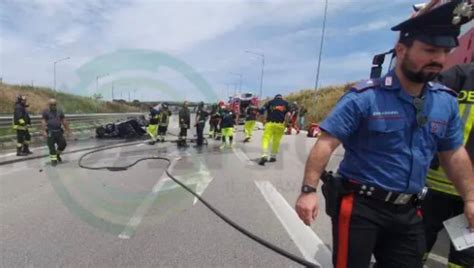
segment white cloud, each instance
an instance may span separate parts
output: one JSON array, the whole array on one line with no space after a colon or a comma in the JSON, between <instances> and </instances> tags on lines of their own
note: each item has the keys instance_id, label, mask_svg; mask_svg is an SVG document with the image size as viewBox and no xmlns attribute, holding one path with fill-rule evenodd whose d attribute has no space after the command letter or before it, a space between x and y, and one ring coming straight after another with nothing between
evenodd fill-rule
<instances>
[{"instance_id":1,"label":"white cloud","mask_svg":"<svg viewBox=\"0 0 474 268\"><path fill-rule=\"evenodd\" d=\"M35 79L35 84L52 85L52 63L57 59L68 56L72 58L58 65L58 85L66 83L71 90L78 79L74 71L85 63L100 55L125 48L142 48L166 52L182 59L199 71L217 91L235 80L228 75L229 71L244 73L244 88L255 88L259 86L260 60L243 52L247 49L264 52L266 57L265 84L269 91L313 86L314 82L318 42L325 0L309 1L264 0L256 1L211 1L186 0L168 1L149 0L133 1L93 1L27 0L4 3L0 23L2 29L0 53L1 61L0 72L8 82L19 83ZM327 36L350 33L354 36L363 31L377 31L388 26L386 22L374 16L378 10L392 6L400 5L400 0L389 2L382 7L373 0L343 1L329 1L328 28ZM327 83L345 78L349 79L367 73L365 62L370 62L370 53L357 54L348 46L345 55L329 58L332 44L325 43L321 80ZM342 29L330 24L339 18L352 21L352 15L360 13L368 14L365 18L354 20L353 27ZM347 62L348 67L341 72L332 61ZM181 81L173 81L178 87L182 87ZM172 75L163 78L173 80Z\"/></svg>"}]
</instances>

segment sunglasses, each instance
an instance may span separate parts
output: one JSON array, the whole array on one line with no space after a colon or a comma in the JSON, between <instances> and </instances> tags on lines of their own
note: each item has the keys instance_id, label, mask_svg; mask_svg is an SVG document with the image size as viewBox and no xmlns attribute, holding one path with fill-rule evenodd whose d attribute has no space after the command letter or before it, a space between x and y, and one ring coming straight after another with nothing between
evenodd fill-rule
<instances>
[{"instance_id":1,"label":"sunglasses","mask_svg":"<svg viewBox=\"0 0 474 268\"><path fill-rule=\"evenodd\" d=\"M427 117L423 114L424 98L416 97L413 100L413 104L416 110L416 118L417 124L419 127L423 127L427 122L428 121Z\"/></svg>"}]
</instances>

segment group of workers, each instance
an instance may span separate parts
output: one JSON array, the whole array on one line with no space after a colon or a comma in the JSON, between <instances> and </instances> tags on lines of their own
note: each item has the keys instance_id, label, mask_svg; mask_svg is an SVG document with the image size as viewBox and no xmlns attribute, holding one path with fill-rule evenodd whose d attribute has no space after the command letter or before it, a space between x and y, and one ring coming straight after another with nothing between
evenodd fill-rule
<instances>
[{"instance_id":1,"label":"group of workers","mask_svg":"<svg viewBox=\"0 0 474 268\"><path fill-rule=\"evenodd\" d=\"M301 193L296 202L296 212L305 224L310 225L318 214L319 205L317 190L319 180L323 180L322 191L325 198L326 213L331 217L333 241L333 267L370 267L373 255L376 262L373 267L391 267L422 268L446 219L464 213L467 224L460 233L464 233L468 242L474 231L474 174L473 170L474 150L474 60L469 61L442 72L451 49L459 45L458 37L461 25L471 20L474 11L469 1L432 1L419 10L409 19L391 29L401 33L394 49L396 59L395 68L382 77L361 82L343 95L331 112L320 125L322 133L312 149L306 163ZM453 268L474 267L474 247L458 251L451 243L447 266ZM325 172L325 168L333 152L342 143L345 153L336 173Z\"/></svg>"},{"instance_id":2,"label":"group of workers","mask_svg":"<svg viewBox=\"0 0 474 268\"><path fill-rule=\"evenodd\" d=\"M244 138L243 143L250 142L258 118L261 117L264 124L264 131L262 139L262 155L259 160L259 165L265 165L266 162L275 162L282 138L286 129L296 128L299 133L296 121L298 118L298 114L303 114L307 111L299 107L284 100L281 94L277 94L275 97L260 108L255 105L249 105L245 110ZM223 141L219 148L232 148L234 145L235 128L237 116L230 106L222 101L219 101L207 109L203 102L199 103L196 110L195 122L196 134L196 147L202 147L205 141L204 134L205 124L209 120L209 138ZM163 103L154 107L150 107L150 119L147 131L151 138L150 144L154 144L157 141L164 141L171 114L167 103ZM180 109L178 122L180 130L178 141L178 146L183 147L187 147L187 132L190 128L191 118L188 102L185 101ZM268 154L270 143L272 144L270 154ZM161 127L162 132L158 131ZM298 120L302 123L301 119Z\"/></svg>"},{"instance_id":3,"label":"group of workers","mask_svg":"<svg viewBox=\"0 0 474 268\"><path fill-rule=\"evenodd\" d=\"M69 126L62 111L57 108L57 100L53 98L48 101L48 108L45 109L42 114L41 133L46 140L49 151L49 156L51 161L51 165L55 166L62 161L61 155L67 144L63 134L64 134L64 129L69 136L70 132ZM18 95L15 105L13 119L13 129L16 130L17 140L17 149L16 156L26 156L33 153L29 149L29 145L31 141L30 129L32 128L30 116L27 109L29 106L27 99L25 95Z\"/></svg>"}]
</instances>

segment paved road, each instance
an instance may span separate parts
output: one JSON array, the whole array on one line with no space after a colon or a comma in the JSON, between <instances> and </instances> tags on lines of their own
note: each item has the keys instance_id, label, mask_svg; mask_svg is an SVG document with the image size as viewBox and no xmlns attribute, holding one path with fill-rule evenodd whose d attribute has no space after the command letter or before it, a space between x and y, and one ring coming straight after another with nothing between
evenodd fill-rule
<instances>
[{"instance_id":1,"label":"paved road","mask_svg":"<svg viewBox=\"0 0 474 268\"><path fill-rule=\"evenodd\" d=\"M97 171L78 168L78 160L85 152L64 155L64 163L52 168L44 158L0 166L0 256L2 267L44 266L155 267L299 267L301 266L265 248L241 234L218 218L192 196L164 175L165 162L156 160L143 161L125 171L115 172L104 170ZM92 167L107 165L119 166L129 164L142 157L163 155L176 159L172 168L173 174L230 218L247 229L274 244L296 255L327 266L331 241L329 220L322 209L316 222L311 228L307 228L298 221L292 209L300 188L306 156L315 140L300 135L284 136L281 153L277 162L261 167L255 161L260 155L259 146L261 131L257 131L252 143L242 144L243 133L238 132L236 146L232 149L220 150L218 141L209 141L209 145L201 150L191 147L185 150L178 150L175 143L168 142L151 146L142 142L126 147L108 150L87 156L83 163ZM446 238L442 238L434 253L445 257ZM343 153L339 149L330 162L330 169L335 169ZM443 267L439 263L431 261L428 267ZM87 146L89 144L76 144L75 149ZM177 133L177 129L171 129L171 133Z\"/></svg>"}]
</instances>

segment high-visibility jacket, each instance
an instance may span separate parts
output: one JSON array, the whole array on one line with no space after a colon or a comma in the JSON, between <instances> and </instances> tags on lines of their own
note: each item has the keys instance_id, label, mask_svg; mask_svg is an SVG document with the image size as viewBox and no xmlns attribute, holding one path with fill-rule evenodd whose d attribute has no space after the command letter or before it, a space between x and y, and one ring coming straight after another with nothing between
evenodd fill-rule
<instances>
[{"instance_id":1,"label":"high-visibility jacket","mask_svg":"<svg viewBox=\"0 0 474 268\"><path fill-rule=\"evenodd\" d=\"M440 74L439 81L454 90L458 92L459 109L461 118L463 123L464 143L466 149L470 157L471 161L474 161L474 106L474 63L457 65ZM459 195L454 186L448 179L444 171L440 166L439 160L435 158L432 163L427 178L427 183L432 189L453 195Z\"/></svg>"}]
</instances>

